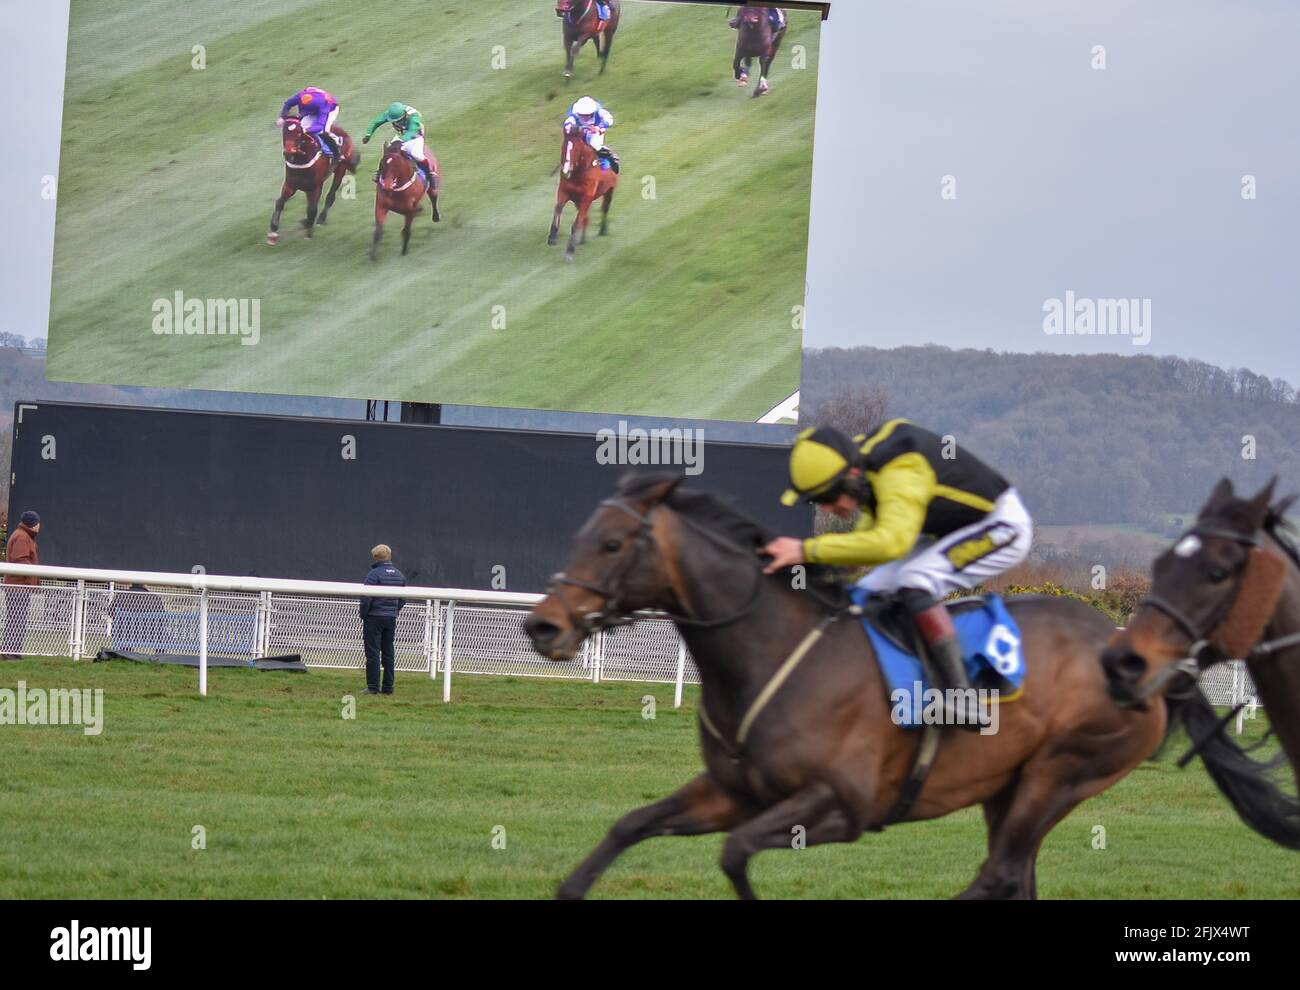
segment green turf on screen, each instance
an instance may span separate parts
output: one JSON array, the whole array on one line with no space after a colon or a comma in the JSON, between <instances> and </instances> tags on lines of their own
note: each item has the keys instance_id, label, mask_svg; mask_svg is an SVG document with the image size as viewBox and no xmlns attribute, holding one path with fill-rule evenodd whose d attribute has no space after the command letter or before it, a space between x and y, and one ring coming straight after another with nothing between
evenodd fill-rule
<instances>
[{"instance_id":1,"label":"green turf on screen","mask_svg":"<svg viewBox=\"0 0 1300 990\"><path fill-rule=\"evenodd\" d=\"M344 0L73 1L71 13L48 361L51 379L754 420L798 389L820 15L795 10L769 96L753 101L730 78L734 39L723 8L627 1L607 75L598 78L594 48L583 51L573 84L564 84L561 26L549 2L355 4ZM378 264L365 259L373 228L373 173L388 126L364 147L354 200L341 199L311 242L296 227L306 210L301 193L286 206L279 247L263 243L283 173L275 118L282 101L305 85L323 86L342 101L339 123L359 142L368 120L396 99L419 107L443 171L442 224L418 218L409 256L399 257L399 219L390 218ZM594 237L572 266L547 244L563 118L571 102L586 92L602 100L617 116L608 140L625 162L608 238ZM227 336L158 336L151 329L153 301L179 292L192 299L260 299L261 337L254 347ZM798 45L807 68L793 66Z\"/></svg>"}]
</instances>

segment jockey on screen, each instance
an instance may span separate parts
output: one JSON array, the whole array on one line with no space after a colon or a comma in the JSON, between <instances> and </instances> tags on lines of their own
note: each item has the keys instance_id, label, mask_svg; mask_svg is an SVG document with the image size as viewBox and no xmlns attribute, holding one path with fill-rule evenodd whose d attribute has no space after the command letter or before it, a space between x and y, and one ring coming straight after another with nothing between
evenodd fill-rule
<instances>
[{"instance_id":1,"label":"jockey on screen","mask_svg":"<svg viewBox=\"0 0 1300 990\"><path fill-rule=\"evenodd\" d=\"M401 102L393 102L386 110L375 117L368 127L363 138L363 144L368 142L376 129L388 122L393 126L401 141L401 150L423 173L427 183L427 190L431 199L435 194L437 181L432 162L428 158L424 137L425 132L421 114L417 109ZM374 182L379 182L380 169L376 169Z\"/></svg>"},{"instance_id":2,"label":"jockey on screen","mask_svg":"<svg viewBox=\"0 0 1300 990\"><path fill-rule=\"evenodd\" d=\"M332 158L339 154L343 142L333 133L332 128L339 112L339 103L328 91L314 87L307 87L284 101L276 124L282 128L292 109L297 108L299 120L304 131L317 138L326 154Z\"/></svg>"},{"instance_id":3,"label":"jockey on screen","mask_svg":"<svg viewBox=\"0 0 1300 990\"><path fill-rule=\"evenodd\" d=\"M912 615L947 688L969 688L960 641L942 599L953 591L971 588L1021 563L1029 553L1034 524L1016 491L1001 475L945 438L900 419L885 424L869 436L848 437L831 427L804 430L798 438L790 457L790 488L781 499L788 506L804 500L844 520L861 513L851 533L827 533L804 540L779 536L762 550L773 558L766 573L803 563L873 567L859 585L875 594L891 595Z\"/></svg>"},{"instance_id":4,"label":"jockey on screen","mask_svg":"<svg viewBox=\"0 0 1300 990\"><path fill-rule=\"evenodd\" d=\"M581 130L587 143L597 152L602 170L608 171L612 168L615 172L619 172L619 163L617 155L605 145L605 132L614 125L614 117L602 104L589 96L583 96L572 105L564 122L564 130L566 134Z\"/></svg>"}]
</instances>

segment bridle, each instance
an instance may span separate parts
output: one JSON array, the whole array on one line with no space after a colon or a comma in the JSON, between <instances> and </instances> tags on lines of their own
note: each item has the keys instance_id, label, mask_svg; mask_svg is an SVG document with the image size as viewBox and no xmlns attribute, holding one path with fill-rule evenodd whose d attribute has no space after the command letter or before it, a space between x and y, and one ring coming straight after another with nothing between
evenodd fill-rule
<instances>
[{"instance_id":1,"label":"bridle","mask_svg":"<svg viewBox=\"0 0 1300 990\"><path fill-rule=\"evenodd\" d=\"M571 577L563 572L554 573L547 591L563 604L572 622L588 634L612 627L632 624L640 618L661 614L678 624L707 629L721 628L735 623L749 615L758 605L764 586L763 574L757 567L752 591L745 603L736 613L717 619L703 619L690 615L667 612L659 613L642 610L629 611L623 607L626 580L644 555L660 551L653 535L653 516L663 505L658 504L645 513L639 512L620 498L608 498L599 503L601 507L613 508L632 517L638 524L630 542L630 551L625 550L599 582L590 582ZM557 593L557 588L565 586L577 587L603 598L603 606L597 611L583 614L578 612L564 595ZM733 554L747 555L744 549L728 541L679 513L676 517L709 541Z\"/></svg>"},{"instance_id":2,"label":"bridle","mask_svg":"<svg viewBox=\"0 0 1300 990\"><path fill-rule=\"evenodd\" d=\"M1209 667L1223 657L1212 655L1206 660L1207 651L1219 652L1213 638L1240 594L1244 572L1250 557L1236 569L1236 591L1217 605L1203 623L1197 623L1172 601L1150 593L1140 601L1138 607L1149 606L1169 618L1191 640L1187 655L1162 669L1137 692L1137 701L1142 702L1164 690L1171 681L1183 675L1190 680L1185 689L1172 697L1186 697L1198 689L1199 681ZM1248 534L1208 525L1196 525L1184 533L1175 545L1190 537L1224 539L1252 550L1265 548L1260 529ZM1300 632L1255 644L1243 659L1265 656L1300 643Z\"/></svg>"}]
</instances>

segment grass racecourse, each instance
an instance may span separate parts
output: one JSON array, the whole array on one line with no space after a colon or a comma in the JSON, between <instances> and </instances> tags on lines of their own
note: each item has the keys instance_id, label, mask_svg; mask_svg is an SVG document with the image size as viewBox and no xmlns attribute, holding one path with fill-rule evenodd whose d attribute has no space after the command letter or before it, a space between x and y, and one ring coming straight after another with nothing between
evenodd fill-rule
<instances>
[{"instance_id":1,"label":"grass racecourse","mask_svg":"<svg viewBox=\"0 0 1300 990\"><path fill-rule=\"evenodd\" d=\"M302 676L214 669L208 699L198 698L196 670L29 659L0 666L0 688L103 688L103 734L87 737L79 726L0 726L0 759L6 782L0 805L0 898L545 898L626 810L661 797L698 771L695 696L673 711L671 686L461 676L453 680L453 704L441 704L440 686L421 676L400 673L394 697L356 697L356 718L343 719L343 696L364 686L358 673L314 671ZM1039 894L1046 898L1299 898L1295 854L1272 845L1241 824L1199 766L1176 770L1173 747L1162 761L1143 765L1115 787L1085 803L1047 837L1039 859ZM895 827L853 845L760 853L752 873L759 895L776 898L944 898L970 882L984 854L984 828L977 809L936 821ZM654 839L630 850L592 891L600 898L728 898L731 890L717 867L722 837ZM641 717L646 694L658 700L654 720ZM1263 734L1263 719L1247 723L1250 738ZM194 849L196 825L205 831L206 848Z\"/></svg>"},{"instance_id":2,"label":"grass racecourse","mask_svg":"<svg viewBox=\"0 0 1300 990\"><path fill-rule=\"evenodd\" d=\"M626 0L607 75L600 77L593 47L583 50L572 85L564 84L561 27L550 0L401 0L375 5L329 0L72 0L47 373L58 380L754 420L798 389L820 24L817 13L795 11L769 96L754 101L730 77L734 40L723 8ZM279 247L263 242L284 172L274 120L283 100L307 84L325 87L342 102L338 123L359 141L369 120L396 100L419 108L443 172L442 223L434 226L426 209L416 221L410 255L400 258L400 218L390 218L379 262L366 260L373 227L373 173L388 126L362 149L362 167L312 241L301 235L306 200L299 194L286 207ZM555 194L562 121L571 102L587 92L603 101L617 117L608 138L624 165L607 238L593 237L571 266L546 241ZM182 298L259 300L261 338L251 347L231 336L154 333L154 304Z\"/></svg>"}]
</instances>

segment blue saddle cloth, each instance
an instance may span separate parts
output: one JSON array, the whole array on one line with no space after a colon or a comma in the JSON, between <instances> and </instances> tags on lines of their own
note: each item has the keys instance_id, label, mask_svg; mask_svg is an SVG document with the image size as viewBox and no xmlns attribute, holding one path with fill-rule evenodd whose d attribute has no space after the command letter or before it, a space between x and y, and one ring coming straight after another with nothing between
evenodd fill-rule
<instances>
[{"instance_id":1,"label":"blue saddle cloth","mask_svg":"<svg viewBox=\"0 0 1300 990\"><path fill-rule=\"evenodd\" d=\"M967 673L972 684L989 686L992 681L1006 694L1018 693L1022 685L1025 669L1020 647L1021 635L1017 624L998 595L985 595L981 605L956 612L952 617L963 648ZM911 695L920 681L922 692L932 687L920 660L876 627L869 612L862 619L886 682L887 697L892 697L895 691L902 690ZM865 608L870 594L866 590L856 586L849 589L853 603ZM904 712L901 724L905 727L919 727L921 723L913 719L913 712Z\"/></svg>"}]
</instances>

